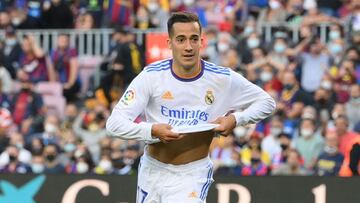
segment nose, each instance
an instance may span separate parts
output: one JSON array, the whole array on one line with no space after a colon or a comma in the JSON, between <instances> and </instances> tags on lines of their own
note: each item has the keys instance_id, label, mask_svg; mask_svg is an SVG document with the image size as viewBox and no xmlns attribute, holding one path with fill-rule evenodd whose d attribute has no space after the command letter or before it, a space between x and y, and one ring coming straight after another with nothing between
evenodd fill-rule
<instances>
[{"instance_id":1,"label":"nose","mask_svg":"<svg viewBox=\"0 0 360 203\"><path fill-rule=\"evenodd\" d=\"M188 52L192 51L192 47L191 42L190 40L187 40L185 46L185 51L189 51Z\"/></svg>"}]
</instances>

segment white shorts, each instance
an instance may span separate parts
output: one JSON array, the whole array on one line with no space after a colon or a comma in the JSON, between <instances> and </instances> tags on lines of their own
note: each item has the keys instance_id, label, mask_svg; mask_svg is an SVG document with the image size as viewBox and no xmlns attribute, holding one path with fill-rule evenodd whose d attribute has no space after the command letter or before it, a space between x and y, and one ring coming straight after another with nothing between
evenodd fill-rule
<instances>
[{"instance_id":1,"label":"white shorts","mask_svg":"<svg viewBox=\"0 0 360 203\"><path fill-rule=\"evenodd\" d=\"M204 203L210 186L213 182L213 164L209 157L186 164L182 165L165 164L151 157L145 152L141 159L139 166L138 173L137 202L138 203Z\"/></svg>"}]
</instances>

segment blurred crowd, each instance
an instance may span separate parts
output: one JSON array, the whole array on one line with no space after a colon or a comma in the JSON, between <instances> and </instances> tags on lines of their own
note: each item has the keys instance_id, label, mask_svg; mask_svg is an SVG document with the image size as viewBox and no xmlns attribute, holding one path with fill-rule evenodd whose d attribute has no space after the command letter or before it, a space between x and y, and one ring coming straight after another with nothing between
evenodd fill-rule
<instances>
[{"instance_id":1,"label":"blurred crowd","mask_svg":"<svg viewBox=\"0 0 360 203\"><path fill-rule=\"evenodd\" d=\"M0 171L5 173L132 174L136 173L139 158L143 152L144 143L117 139L106 136L105 125L107 118L129 83L142 69L145 64L144 49L136 41L133 29L147 30L151 28L166 31L166 18L173 11L188 11L197 13L204 28L204 35L207 43L201 54L204 59L232 69L267 91L277 102L276 112L269 118L255 125L238 126L230 136L213 139L210 156L215 163L215 174L245 176L286 175L353 176L359 173L360 146L360 1L356 0L198 0L118 0L72 0L0 0L0 26L5 32L4 38L0 43ZM17 36L18 29L65 28L86 29L113 27L109 53L101 58L99 68L100 84L94 83L94 76L84 79L80 73L84 62L79 59L77 47L71 47L69 35L58 33L55 48L47 53L40 47L38 42L30 33L20 40ZM61 95L53 98L55 104L64 99L64 108L57 112L49 108L49 94L54 94L60 85ZM270 40L266 40L263 28L265 24L273 25ZM326 36L321 36L321 27L327 25ZM293 34L299 35L294 41Z\"/></svg>"}]
</instances>

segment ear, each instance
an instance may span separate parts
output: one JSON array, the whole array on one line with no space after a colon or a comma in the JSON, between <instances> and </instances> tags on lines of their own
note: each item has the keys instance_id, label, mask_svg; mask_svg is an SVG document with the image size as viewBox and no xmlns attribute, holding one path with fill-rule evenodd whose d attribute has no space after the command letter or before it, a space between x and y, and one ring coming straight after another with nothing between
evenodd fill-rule
<instances>
[{"instance_id":1,"label":"ear","mask_svg":"<svg viewBox=\"0 0 360 203\"><path fill-rule=\"evenodd\" d=\"M169 38L167 38L167 41L168 47L171 51L172 50L171 39Z\"/></svg>"},{"instance_id":2,"label":"ear","mask_svg":"<svg viewBox=\"0 0 360 203\"><path fill-rule=\"evenodd\" d=\"M205 41L203 37L201 37L200 40L200 48L203 48L204 46Z\"/></svg>"}]
</instances>

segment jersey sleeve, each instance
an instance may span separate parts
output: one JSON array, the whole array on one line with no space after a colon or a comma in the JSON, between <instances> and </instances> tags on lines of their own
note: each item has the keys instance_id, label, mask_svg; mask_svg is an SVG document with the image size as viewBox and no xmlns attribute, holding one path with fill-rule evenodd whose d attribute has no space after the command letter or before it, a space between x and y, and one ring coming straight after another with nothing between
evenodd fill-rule
<instances>
[{"instance_id":1,"label":"jersey sleeve","mask_svg":"<svg viewBox=\"0 0 360 203\"><path fill-rule=\"evenodd\" d=\"M233 114L236 119L237 125L244 125L249 124L256 123L267 117L272 114L275 109L276 105L274 99L267 93L262 89L256 85L250 82L238 73L231 71L231 82L228 97L231 102L230 109L237 110Z\"/></svg>"},{"instance_id":2,"label":"jersey sleeve","mask_svg":"<svg viewBox=\"0 0 360 203\"><path fill-rule=\"evenodd\" d=\"M147 122L135 123L134 121L145 109L151 96L151 91L150 84L145 71L143 71L133 80L117 104L112 111L112 112L106 123L106 129L108 134L115 137L119 137L123 139L127 139L142 140L149 143L159 142L159 139L152 138L151 134L151 130L152 124Z\"/></svg>"}]
</instances>

